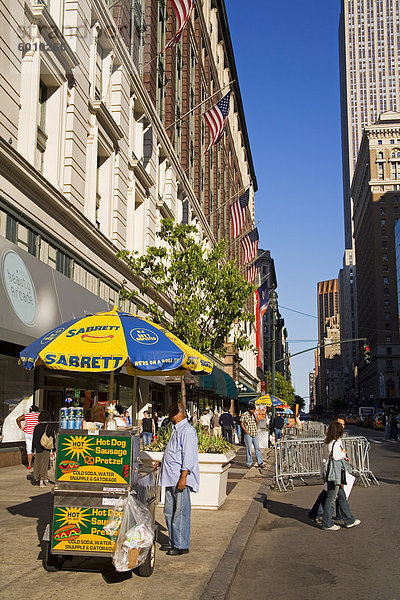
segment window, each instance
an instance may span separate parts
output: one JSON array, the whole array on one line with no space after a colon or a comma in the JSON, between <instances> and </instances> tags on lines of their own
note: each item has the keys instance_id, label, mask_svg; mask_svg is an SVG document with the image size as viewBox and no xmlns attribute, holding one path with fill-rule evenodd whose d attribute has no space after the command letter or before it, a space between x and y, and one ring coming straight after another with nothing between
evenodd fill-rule
<instances>
[{"instance_id":1,"label":"window","mask_svg":"<svg viewBox=\"0 0 400 600\"><path fill-rule=\"evenodd\" d=\"M383 262L387 262L388 260L388 256L385 252L382 256L382 260Z\"/></svg>"},{"instance_id":2,"label":"window","mask_svg":"<svg viewBox=\"0 0 400 600\"><path fill-rule=\"evenodd\" d=\"M390 320L390 312L385 312L385 320Z\"/></svg>"},{"instance_id":3,"label":"window","mask_svg":"<svg viewBox=\"0 0 400 600\"><path fill-rule=\"evenodd\" d=\"M389 281L388 277L385 276L383 279L383 282L385 285L389 284Z\"/></svg>"},{"instance_id":4,"label":"window","mask_svg":"<svg viewBox=\"0 0 400 600\"><path fill-rule=\"evenodd\" d=\"M384 179L384 164L382 163L378 163L377 166L377 173L379 181Z\"/></svg>"},{"instance_id":5,"label":"window","mask_svg":"<svg viewBox=\"0 0 400 600\"><path fill-rule=\"evenodd\" d=\"M391 360L387 360L386 363L386 367L389 369L393 368L393 361Z\"/></svg>"},{"instance_id":6,"label":"window","mask_svg":"<svg viewBox=\"0 0 400 600\"><path fill-rule=\"evenodd\" d=\"M28 229L28 252L34 256L38 257L39 255L39 248L40 236L35 233L32 230Z\"/></svg>"},{"instance_id":7,"label":"window","mask_svg":"<svg viewBox=\"0 0 400 600\"><path fill-rule=\"evenodd\" d=\"M381 226L385 226L386 224L386 219L381 219Z\"/></svg>"},{"instance_id":8,"label":"window","mask_svg":"<svg viewBox=\"0 0 400 600\"><path fill-rule=\"evenodd\" d=\"M382 140L378 140L378 145L382 145Z\"/></svg>"},{"instance_id":9,"label":"window","mask_svg":"<svg viewBox=\"0 0 400 600\"><path fill-rule=\"evenodd\" d=\"M392 339L392 337L390 336L386 336L386 341L387 343L391 343Z\"/></svg>"},{"instance_id":10,"label":"window","mask_svg":"<svg viewBox=\"0 0 400 600\"><path fill-rule=\"evenodd\" d=\"M188 200L184 200L182 204L182 223L185 224L189 224L189 204Z\"/></svg>"},{"instance_id":11,"label":"window","mask_svg":"<svg viewBox=\"0 0 400 600\"><path fill-rule=\"evenodd\" d=\"M103 77L102 72L103 74L103 67L104 51L100 43L97 41L96 65L95 78L95 100L102 100L103 84L103 80L102 82Z\"/></svg>"},{"instance_id":12,"label":"window","mask_svg":"<svg viewBox=\"0 0 400 600\"><path fill-rule=\"evenodd\" d=\"M71 258L70 258L60 250L57 250L56 255L56 270L70 278L72 277L72 270L73 262Z\"/></svg>"},{"instance_id":13,"label":"window","mask_svg":"<svg viewBox=\"0 0 400 600\"><path fill-rule=\"evenodd\" d=\"M386 347L386 353L387 355L391 355L392 353L392 348L390 347Z\"/></svg>"},{"instance_id":14,"label":"window","mask_svg":"<svg viewBox=\"0 0 400 600\"><path fill-rule=\"evenodd\" d=\"M46 148L46 144L48 137L46 134L46 104L48 97L48 89L41 79L40 81L39 90L39 117L37 131L37 139L35 161L35 167L41 172L43 172L44 160L44 155Z\"/></svg>"},{"instance_id":15,"label":"window","mask_svg":"<svg viewBox=\"0 0 400 600\"><path fill-rule=\"evenodd\" d=\"M17 222L14 218L7 214L6 221L6 239L14 243L18 242L17 241Z\"/></svg>"}]
</instances>

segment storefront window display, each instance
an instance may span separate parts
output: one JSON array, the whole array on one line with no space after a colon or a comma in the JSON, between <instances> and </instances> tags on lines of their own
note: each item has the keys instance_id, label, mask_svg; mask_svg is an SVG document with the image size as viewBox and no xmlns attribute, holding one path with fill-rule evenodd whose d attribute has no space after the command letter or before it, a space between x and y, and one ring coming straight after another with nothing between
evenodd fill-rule
<instances>
[{"instance_id":1,"label":"storefront window display","mask_svg":"<svg viewBox=\"0 0 400 600\"><path fill-rule=\"evenodd\" d=\"M21 368L18 364L18 360L17 356L12 356L4 354L0 354L0 423L2 424L5 418L15 407L21 400L32 395L34 387L34 374Z\"/></svg>"}]
</instances>

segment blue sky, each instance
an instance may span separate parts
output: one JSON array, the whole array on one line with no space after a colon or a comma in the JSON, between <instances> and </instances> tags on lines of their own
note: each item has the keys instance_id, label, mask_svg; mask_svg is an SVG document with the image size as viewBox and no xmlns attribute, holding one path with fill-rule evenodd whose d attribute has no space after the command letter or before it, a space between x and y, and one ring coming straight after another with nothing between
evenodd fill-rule
<instances>
[{"instance_id":1,"label":"blue sky","mask_svg":"<svg viewBox=\"0 0 400 600\"><path fill-rule=\"evenodd\" d=\"M256 197L256 216L260 237L260 247L270 250L274 259L278 282L278 305L316 316L316 282L336 278L341 266L344 248L341 166L338 35L340 0L318 0L277 2L257 0L245 3L241 0L225 0L253 159L259 188ZM280 308L291 340L317 340L317 320ZM308 374L314 366L314 353L310 352L292 359L292 372L296 393L308 397ZM311 347L317 342L293 342L289 346L292 353Z\"/></svg>"}]
</instances>

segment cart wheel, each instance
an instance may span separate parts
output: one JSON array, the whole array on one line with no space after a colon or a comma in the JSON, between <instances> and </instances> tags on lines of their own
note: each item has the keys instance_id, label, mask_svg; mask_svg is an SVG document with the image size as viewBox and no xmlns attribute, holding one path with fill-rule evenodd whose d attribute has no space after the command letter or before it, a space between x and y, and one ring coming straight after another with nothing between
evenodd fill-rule
<instances>
[{"instance_id":1,"label":"cart wheel","mask_svg":"<svg viewBox=\"0 0 400 600\"><path fill-rule=\"evenodd\" d=\"M43 565L44 569L48 572L55 572L61 570L63 566L64 562L64 558L60 555L54 555L50 553L50 542L48 542L47 545L44 559L43 560Z\"/></svg>"},{"instance_id":2,"label":"cart wheel","mask_svg":"<svg viewBox=\"0 0 400 600\"><path fill-rule=\"evenodd\" d=\"M145 562L135 569L134 570L135 574L141 577L150 577L153 572L155 563L155 559L156 545L154 541L147 555Z\"/></svg>"}]
</instances>

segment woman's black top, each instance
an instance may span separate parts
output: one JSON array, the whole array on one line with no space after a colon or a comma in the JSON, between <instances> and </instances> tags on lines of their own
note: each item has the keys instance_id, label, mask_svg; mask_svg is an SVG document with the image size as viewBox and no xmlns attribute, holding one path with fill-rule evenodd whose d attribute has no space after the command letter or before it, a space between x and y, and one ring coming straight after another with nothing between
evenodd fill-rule
<instances>
[{"instance_id":1,"label":"woman's black top","mask_svg":"<svg viewBox=\"0 0 400 600\"><path fill-rule=\"evenodd\" d=\"M142 421L142 430L143 432L152 433L153 429L152 428L152 422L153 422L152 418L148 417L150 418L143 418Z\"/></svg>"},{"instance_id":2,"label":"woman's black top","mask_svg":"<svg viewBox=\"0 0 400 600\"><path fill-rule=\"evenodd\" d=\"M40 444L41 437L45 431L47 435L53 437L53 443L55 449L55 433L57 429L57 423L48 423L44 422L42 423L38 423L35 427L33 435L32 447L32 451L36 453L40 453L44 451L49 451Z\"/></svg>"}]
</instances>

